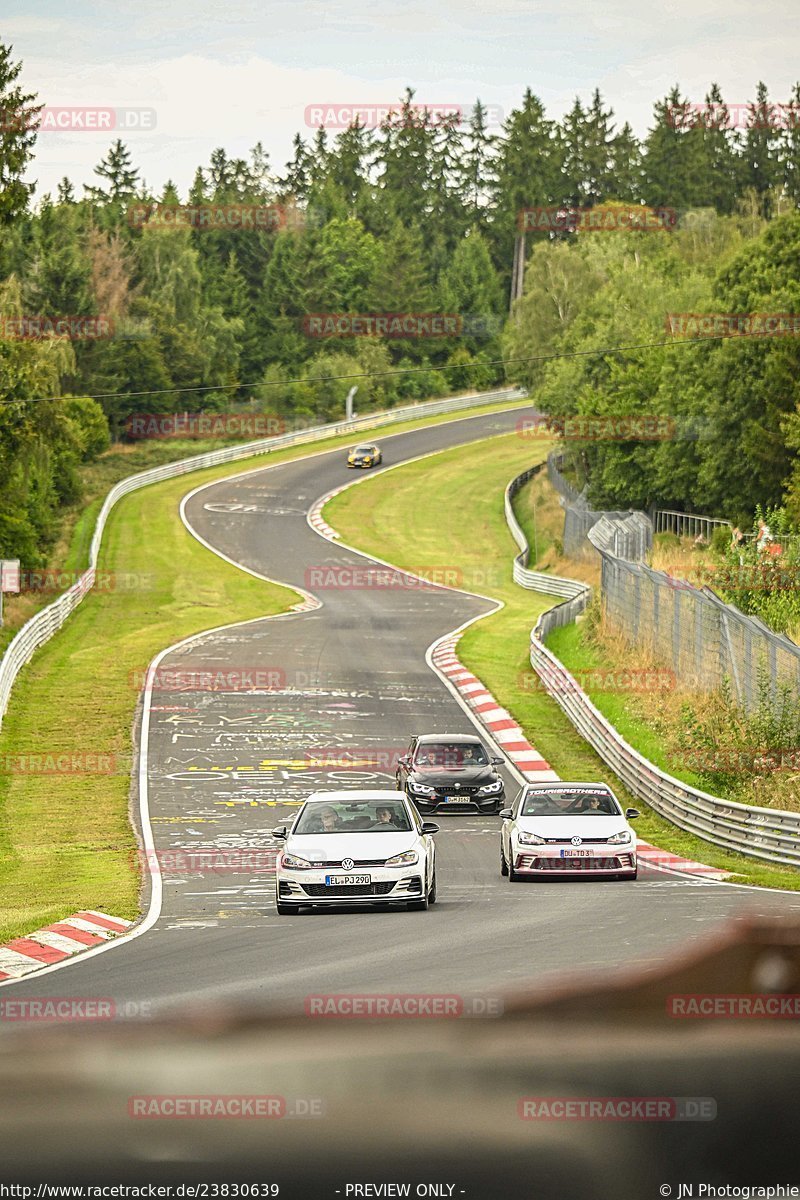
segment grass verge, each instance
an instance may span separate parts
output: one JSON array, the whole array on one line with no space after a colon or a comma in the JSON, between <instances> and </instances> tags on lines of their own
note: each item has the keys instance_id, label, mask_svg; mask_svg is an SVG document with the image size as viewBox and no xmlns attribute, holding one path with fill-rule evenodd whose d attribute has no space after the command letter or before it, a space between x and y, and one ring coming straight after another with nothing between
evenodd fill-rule
<instances>
[{"instance_id":1,"label":"grass verge","mask_svg":"<svg viewBox=\"0 0 800 1200\"><path fill-rule=\"evenodd\" d=\"M137 915L139 882L134 839L128 816L133 719L142 671L159 649L210 627L285 611L299 599L293 590L259 581L216 557L187 534L177 513L181 497L196 485L351 444L352 435L219 466L142 489L123 499L111 512L100 554L99 570L148 577L149 591L93 591L54 638L39 651L18 678L0 735L0 942L58 920L81 908L101 909L130 919ZM54 754L114 756L113 771L48 775L20 769L26 756ZM68 560L82 568L95 520L89 509L76 526ZM392 434L457 418L448 414L391 426ZM510 406L496 403L470 411L469 416ZM124 476L138 469L126 454Z\"/></svg>"},{"instance_id":2,"label":"grass verge","mask_svg":"<svg viewBox=\"0 0 800 1200\"><path fill-rule=\"evenodd\" d=\"M509 480L551 449L546 444L533 449L512 435L487 440L479 447L459 447L368 480L334 498L325 508L325 517L348 543L409 570L420 570L420 564L447 564L461 568L465 587L504 601L503 609L468 628L459 643L459 656L522 726L530 740L563 778L594 780L613 778L610 771L573 727L556 703L543 692L528 660L529 631L540 613L553 604L552 598L516 587L510 570L515 547L504 519L503 492ZM800 873L715 849L711 844L682 831L630 796L619 780L613 780L623 802L635 803L643 815L636 825L641 837L668 851L732 871L740 882L800 890ZM475 470L475 455L480 453L480 471Z\"/></svg>"},{"instance_id":3,"label":"grass verge","mask_svg":"<svg viewBox=\"0 0 800 1200\"><path fill-rule=\"evenodd\" d=\"M88 566L90 546L97 517L107 493L114 484L131 475L164 464L218 450L235 443L217 439L149 440L128 444L116 443L95 461L79 468L83 492L80 502L62 510L58 516L59 532L46 567L36 573L49 576L44 586L18 594L6 594L3 606L3 624L0 628L0 656L20 628L37 612L54 601ZM438 417L421 418L386 427L387 433L400 432L453 419L460 414L445 414ZM530 406L528 401L510 405L496 402L470 410L467 415L478 415L498 408ZM325 446L353 443L353 434L343 438L326 440ZM64 581L56 588L57 577L64 572ZM229 473L232 469L229 464L224 470ZM302 452L313 453L313 447Z\"/></svg>"}]
</instances>

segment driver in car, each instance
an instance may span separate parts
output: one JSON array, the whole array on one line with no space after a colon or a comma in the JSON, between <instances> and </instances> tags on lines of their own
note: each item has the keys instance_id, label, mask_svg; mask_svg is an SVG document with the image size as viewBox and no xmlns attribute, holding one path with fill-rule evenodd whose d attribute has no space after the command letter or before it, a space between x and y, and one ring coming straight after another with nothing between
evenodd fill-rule
<instances>
[{"instance_id":1,"label":"driver in car","mask_svg":"<svg viewBox=\"0 0 800 1200\"><path fill-rule=\"evenodd\" d=\"M394 811L391 807L385 806L381 806L376 809L376 819L370 828L381 828L387 826L397 828Z\"/></svg>"},{"instance_id":2,"label":"driver in car","mask_svg":"<svg viewBox=\"0 0 800 1200\"><path fill-rule=\"evenodd\" d=\"M589 813L598 812L607 814L608 810L603 798L595 794L587 797L579 797L568 806L566 812Z\"/></svg>"},{"instance_id":3,"label":"driver in car","mask_svg":"<svg viewBox=\"0 0 800 1200\"><path fill-rule=\"evenodd\" d=\"M322 832L336 832L340 830L342 822L334 808L327 807L321 811L320 815L322 823Z\"/></svg>"}]
</instances>

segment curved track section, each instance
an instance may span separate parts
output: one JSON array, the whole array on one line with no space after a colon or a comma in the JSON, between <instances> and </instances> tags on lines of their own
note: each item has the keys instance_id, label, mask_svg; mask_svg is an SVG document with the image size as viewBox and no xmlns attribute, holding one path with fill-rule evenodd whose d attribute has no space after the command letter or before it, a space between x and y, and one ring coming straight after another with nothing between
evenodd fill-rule
<instances>
[{"instance_id":1,"label":"curved track section","mask_svg":"<svg viewBox=\"0 0 800 1200\"><path fill-rule=\"evenodd\" d=\"M555 880L511 888L498 871L498 819L465 816L442 817L438 845L439 904L428 912L322 912L279 918L274 909L271 830L289 818L308 791L324 787L393 786L395 756L418 731L452 732L471 727L465 707L426 662L426 650L438 637L496 608L494 601L443 588L413 586L396 578L377 586L366 556L321 538L305 520L314 500L349 479L341 449L230 478L193 491L183 504L186 523L206 545L254 573L290 584L321 603L313 609L235 625L201 635L162 655L146 720L146 787L153 851L160 864L163 895L144 932L111 949L11 986L27 996L113 995L120 1011L158 1013L179 1004L208 1009L235 1002L302 1012L304 997L321 992L501 992L567 969L616 968L627 963L656 964L668 948L690 944L717 922L740 915L799 914L800 895L735 888L706 880L675 878L643 868L638 883ZM519 409L464 419L382 439L386 466L431 452L513 431ZM419 563L421 569L447 572L448 564ZM517 784L510 768L505 777L511 795Z\"/></svg>"}]
</instances>

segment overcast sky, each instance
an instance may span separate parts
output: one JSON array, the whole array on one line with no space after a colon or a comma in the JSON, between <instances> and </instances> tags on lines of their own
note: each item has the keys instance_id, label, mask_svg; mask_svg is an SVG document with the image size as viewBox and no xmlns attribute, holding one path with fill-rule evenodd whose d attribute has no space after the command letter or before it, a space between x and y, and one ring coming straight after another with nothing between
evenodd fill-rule
<instances>
[{"instance_id":1,"label":"overcast sky","mask_svg":"<svg viewBox=\"0 0 800 1200\"><path fill-rule=\"evenodd\" d=\"M24 63L22 82L47 105L155 110L155 128L123 135L145 180L157 191L171 177L185 193L197 165L206 164L214 146L242 156L260 138L276 171L283 170L296 131L314 136L306 115L308 105L389 104L411 85L419 102L470 106L478 96L498 118L516 105L528 85L542 98L551 116L560 117L577 94L585 102L598 85L621 123L627 118L640 136L648 129L653 103L678 82L692 100L702 101L711 81L718 81L729 103L746 103L762 78L775 101L785 101L800 74L800 6L793 0L705 0L700 4L631 0L465 0L383 0L376 4L320 0L144 0L126 6L107 0L40 0L26 7L0 0L0 37ZM40 133L32 175L40 192L52 189L65 173L77 186L92 180L92 167L103 156L116 133L77 131Z\"/></svg>"}]
</instances>

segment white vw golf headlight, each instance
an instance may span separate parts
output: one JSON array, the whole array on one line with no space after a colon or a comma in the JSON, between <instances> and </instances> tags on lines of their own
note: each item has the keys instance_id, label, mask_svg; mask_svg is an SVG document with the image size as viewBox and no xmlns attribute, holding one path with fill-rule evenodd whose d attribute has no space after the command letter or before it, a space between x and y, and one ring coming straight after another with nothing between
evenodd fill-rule
<instances>
[{"instance_id":1,"label":"white vw golf headlight","mask_svg":"<svg viewBox=\"0 0 800 1200\"><path fill-rule=\"evenodd\" d=\"M631 842L631 834L627 831L622 831L608 838L608 844L625 844Z\"/></svg>"},{"instance_id":2,"label":"white vw golf headlight","mask_svg":"<svg viewBox=\"0 0 800 1200\"><path fill-rule=\"evenodd\" d=\"M413 849L396 855L386 860L386 866L393 867L412 865L418 862L418 854Z\"/></svg>"},{"instance_id":3,"label":"white vw golf headlight","mask_svg":"<svg viewBox=\"0 0 800 1200\"><path fill-rule=\"evenodd\" d=\"M284 852L282 860L282 866L292 869L302 870L307 869L311 869L313 865L309 861L291 854Z\"/></svg>"},{"instance_id":4,"label":"white vw golf headlight","mask_svg":"<svg viewBox=\"0 0 800 1200\"><path fill-rule=\"evenodd\" d=\"M535 833L531 833L523 831L518 831L518 839L521 844L546 844L546 839Z\"/></svg>"}]
</instances>

